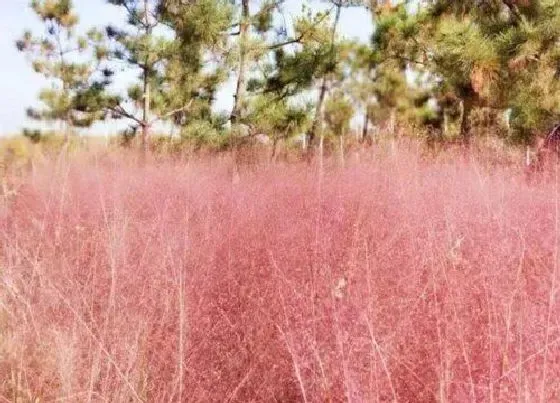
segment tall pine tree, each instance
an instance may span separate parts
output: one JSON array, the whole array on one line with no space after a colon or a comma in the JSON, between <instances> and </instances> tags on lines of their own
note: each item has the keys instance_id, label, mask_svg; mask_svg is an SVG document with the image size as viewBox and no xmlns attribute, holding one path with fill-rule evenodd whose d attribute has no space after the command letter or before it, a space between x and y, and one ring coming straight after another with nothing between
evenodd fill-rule
<instances>
[{"instance_id":1,"label":"tall pine tree","mask_svg":"<svg viewBox=\"0 0 560 403\"><path fill-rule=\"evenodd\" d=\"M83 93L91 87L100 72L99 65L90 63L90 52L99 38L96 32L91 30L88 36L81 36L77 34L78 17L73 8L71 0L33 0L30 5L34 12L44 25L45 29L43 35L36 35L27 30L16 43L17 48L27 56L31 63L34 71L44 76L51 83L50 87L43 89L40 93L39 98L43 107L39 109L29 107L27 114L29 118L50 122L60 122L66 144L76 128L89 127L97 120L105 116L104 110L83 97ZM34 131L25 133L37 133Z\"/></svg>"}]
</instances>

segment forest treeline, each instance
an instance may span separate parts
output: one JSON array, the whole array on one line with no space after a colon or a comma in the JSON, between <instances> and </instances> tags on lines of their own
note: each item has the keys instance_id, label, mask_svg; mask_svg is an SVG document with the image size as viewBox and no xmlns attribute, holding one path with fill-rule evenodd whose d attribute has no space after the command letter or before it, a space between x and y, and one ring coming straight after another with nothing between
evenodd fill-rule
<instances>
[{"instance_id":1,"label":"forest treeline","mask_svg":"<svg viewBox=\"0 0 560 403\"><path fill-rule=\"evenodd\" d=\"M27 109L28 118L59 124L66 139L97 122L116 118L127 121L129 129L121 133L125 140L136 138L146 151L154 134L168 127L180 141L223 148L239 137L264 133L274 142L296 138L310 150L328 140L336 144L351 133L351 122L361 122L351 137L357 141L370 141L377 131L422 137L429 142L451 140L469 143L474 136L498 136L511 143L531 142L536 135L550 129L560 118L560 0L442 0L428 1L320 0L303 3L299 15L285 15L286 0L107 0L127 15L126 25L82 27L71 0L33 0L30 4L44 28L25 31L15 45L26 56L35 72L44 76L49 83L40 93L40 107ZM340 36L340 16L350 7L359 7L370 13L373 33L367 44ZM235 80L234 104L229 113L216 113L213 108L221 86ZM42 131L25 129L24 134L36 142L41 140ZM115 90L131 76L137 78L124 92Z\"/></svg>"}]
</instances>

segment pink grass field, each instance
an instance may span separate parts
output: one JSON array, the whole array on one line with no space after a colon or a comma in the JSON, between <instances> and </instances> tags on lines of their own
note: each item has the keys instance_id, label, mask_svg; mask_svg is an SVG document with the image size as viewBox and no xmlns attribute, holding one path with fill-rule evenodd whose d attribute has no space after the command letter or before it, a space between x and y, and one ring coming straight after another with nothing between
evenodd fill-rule
<instances>
[{"instance_id":1,"label":"pink grass field","mask_svg":"<svg viewBox=\"0 0 560 403\"><path fill-rule=\"evenodd\" d=\"M560 401L560 340L558 271L560 244L560 180L552 178L527 184L520 169L501 166L491 168L477 161L434 162L404 150L393 156L385 153L339 168L327 163L322 174L313 166L295 163L252 166L241 170L239 180L232 180L227 160L214 157L186 163L160 162L141 167L115 157L70 159L48 162L7 185L0 201L0 401L15 402L545 402Z\"/></svg>"}]
</instances>

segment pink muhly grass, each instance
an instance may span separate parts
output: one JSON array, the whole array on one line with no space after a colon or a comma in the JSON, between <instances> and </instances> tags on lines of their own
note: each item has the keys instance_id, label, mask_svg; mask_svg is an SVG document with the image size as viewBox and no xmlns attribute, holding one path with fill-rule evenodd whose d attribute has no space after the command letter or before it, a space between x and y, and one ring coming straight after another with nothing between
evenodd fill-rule
<instances>
[{"instance_id":1,"label":"pink muhly grass","mask_svg":"<svg viewBox=\"0 0 560 403\"><path fill-rule=\"evenodd\" d=\"M516 170L498 166L490 170L477 161L437 162L422 160L413 153L401 150L391 156L383 153L343 169L327 166L321 174L304 164L258 165L240 173L240 180L233 184L226 160L210 158L189 163L163 162L141 167L108 157L105 161L57 161L23 178L13 195L3 195L0 226L0 397L8 402L65 399L71 401L351 401L355 402L560 401L560 357L557 292L559 182L554 179L528 185Z\"/></svg>"}]
</instances>

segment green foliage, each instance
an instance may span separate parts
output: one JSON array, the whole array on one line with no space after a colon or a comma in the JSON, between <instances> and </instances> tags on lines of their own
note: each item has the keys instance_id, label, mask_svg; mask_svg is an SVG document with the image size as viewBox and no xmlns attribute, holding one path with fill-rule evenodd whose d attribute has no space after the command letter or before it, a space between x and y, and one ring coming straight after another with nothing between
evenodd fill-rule
<instances>
[{"instance_id":1,"label":"green foliage","mask_svg":"<svg viewBox=\"0 0 560 403\"><path fill-rule=\"evenodd\" d=\"M258 131L277 139L287 139L305 131L309 123L310 109L310 105L305 105L291 104L285 98L281 99L270 95L264 95L256 98L250 107L249 119Z\"/></svg>"},{"instance_id":2,"label":"green foliage","mask_svg":"<svg viewBox=\"0 0 560 403\"><path fill-rule=\"evenodd\" d=\"M341 92L339 91L333 94L327 101L325 105L325 120L327 125L334 135L338 136L342 136L350 129L350 121L355 112L350 99Z\"/></svg>"},{"instance_id":3,"label":"green foliage","mask_svg":"<svg viewBox=\"0 0 560 403\"><path fill-rule=\"evenodd\" d=\"M229 139L225 132L210 121L206 120L194 120L182 128L181 133L181 137L186 141L198 147L205 145L217 149L224 148L228 143Z\"/></svg>"},{"instance_id":4,"label":"green foliage","mask_svg":"<svg viewBox=\"0 0 560 403\"><path fill-rule=\"evenodd\" d=\"M105 27L105 52L110 60L116 61L132 70L140 70L138 82L133 84L128 88L126 97L115 97L119 103L113 108L116 117L124 117L132 120L141 127L149 127L154 111L160 111L163 104L162 95L162 79L161 68L167 57L174 42L156 31L161 23L161 16L158 10L158 2L153 0L144 1L138 0L107 0L110 4L120 7L127 13L127 26L122 28L111 26ZM132 109L125 108L128 103L136 107ZM115 79L113 74L110 79Z\"/></svg>"},{"instance_id":5,"label":"green foliage","mask_svg":"<svg viewBox=\"0 0 560 403\"><path fill-rule=\"evenodd\" d=\"M330 58L329 53L329 46L319 42L306 41L303 45L302 49L293 53L286 54L286 52L280 49L276 50L274 55L275 61L274 72L267 77L264 86L265 93L273 93L282 98L293 96L298 94L310 88L317 80L325 75L327 71Z\"/></svg>"},{"instance_id":6,"label":"green foliage","mask_svg":"<svg viewBox=\"0 0 560 403\"><path fill-rule=\"evenodd\" d=\"M43 22L70 29L76 25L78 21L78 17L74 14L73 9L72 0L31 0L31 7L37 15Z\"/></svg>"},{"instance_id":7,"label":"green foliage","mask_svg":"<svg viewBox=\"0 0 560 403\"><path fill-rule=\"evenodd\" d=\"M27 30L16 43L17 49L25 54L32 66L33 70L49 81L51 85L39 92L39 99L43 107L40 109L28 108L27 116L32 119L53 122L62 122L65 127L66 138L73 128L89 127L96 121L105 117L104 111L91 104L85 107L88 102L83 94L92 84L99 73L98 66L88 61L89 54L96 45L95 31L91 31L88 36L78 36L75 31L78 20L70 0L35 0L31 2L31 7L46 29L43 35L36 35ZM36 139L40 137L33 134L32 138Z\"/></svg>"},{"instance_id":8,"label":"green foliage","mask_svg":"<svg viewBox=\"0 0 560 403\"><path fill-rule=\"evenodd\" d=\"M26 129L28 128L24 129L22 133L24 137L29 139L32 143L38 143L40 142L42 137L42 133L40 130L36 129Z\"/></svg>"},{"instance_id":9,"label":"green foliage","mask_svg":"<svg viewBox=\"0 0 560 403\"><path fill-rule=\"evenodd\" d=\"M522 139L548 127L559 115L556 103L558 62L556 57L560 32L557 23L560 17L560 3L556 0L538 2L514 2L492 1L469 8L468 2L440 1L426 8L422 18L425 22L422 39L428 56L428 69L435 74L442 83L442 87L456 94L457 98L476 107L488 106L504 110L512 109L512 136Z\"/></svg>"},{"instance_id":10,"label":"green foliage","mask_svg":"<svg viewBox=\"0 0 560 403\"><path fill-rule=\"evenodd\" d=\"M143 129L143 142L147 141L147 132L157 121L168 121L177 126L187 126L200 119L212 119L211 105L218 87L226 79L225 68L219 66L213 69L205 69L206 56L212 57L220 52L224 47L225 42L223 33L231 20L231 8L225 0L203 0L186 4L180 1L171 0L167 1L151 0L147 2L131 0L109 0L113 4L121 7L128 13L128 27L122 29L110 26L106 27L106 52L109 58L125 63L130 69L140 71L138 81L129 87L125 97L112 95L113 102L109 105L115 116L132 120L135 126Z\"/></svg>"},{"instance_id":11,"label":"green foliage","mask_svg":"<svg viewBox=\"0 0 560 403\"><path fill-rule=\"evenodd\" d=\"M264 133L276 140L307 133L310 139L325 125L329 132L339 137L350 131L350 124L357 115L363 115L364 134L371 125L381 128L410 127L446 138L493 134L528 143L535 136L560 120L560 0L522 1L439 0L426 2L393 1L327 0L322 10L306 5L287 23L282 0L199 0L106 0L126 13L126 25L91 29L84 35L76 35L78 20L70 0L33 0L30 5L45 28L44 36L27 31L15 45L27 56L34 71L44 76L51 84L38 94L42 109L28 108L28 118L62 123L69 128L84 128L103 118L127 118L132 124L124 138L129 143L141 129L143 143L157 122L172 125L184 143L222 148L244 128ZM366 7L370 10L374 31L369 44L346 40L340 34L339 19L348 7ZM216 116L212 109L220 90L231 78L237 81L233 109L228 116ZM117 93L109 90L122 79L121 71L138 72L138 78L127 90ZM24 135L34 142L43 139L41 132L26 131ZM228 119L233 129L226 129Z\"/></svg>"}]
</instances>

